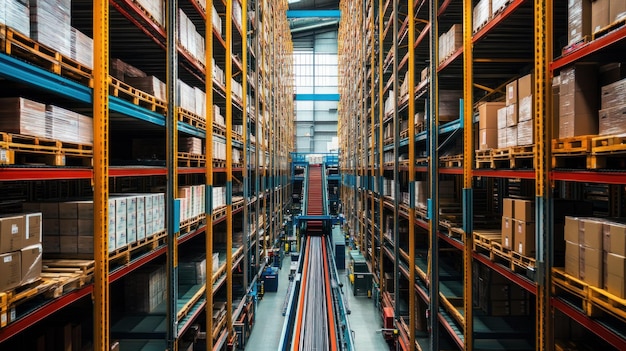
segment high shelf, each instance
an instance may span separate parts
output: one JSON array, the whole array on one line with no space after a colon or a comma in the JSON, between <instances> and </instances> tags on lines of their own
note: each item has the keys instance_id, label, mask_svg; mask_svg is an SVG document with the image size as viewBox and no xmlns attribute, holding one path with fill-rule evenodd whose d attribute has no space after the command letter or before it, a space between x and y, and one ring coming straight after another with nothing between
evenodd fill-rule
<instances>
[{"instance_id":1,"label":"high shelf","mask_svg":"<svg viewBox=\"0 0 626 351\"><path fill-rule=\"evenodd\" d=\"M29 282L0 291L0 349L64 347L76 349L110 350L116 345L124 350L163 349L187 349L198 342L213 350L243 348L254 322L258 281L273 248L279 245L285 221L283 216L291 201L289 156L294 147L292 43L286 15L287 1L225 1L56 0L31 2L30 8L19 1L8 1L23 18L0 17L0 69L2 98L23 98L21 111L15 107L15 100L1 99L1 129L0 186L4 198L0 206L0 215L41 212L43 272ZM29 119L26 100L36 102L38 119ZM15 128L15 115L21 114L23 126ZM25 128L32 125L48 126L40 132Z\"/></svg>"},{"instance_id":2,"label":"high shelf","mask_svg":"<svg viewBox=\"0 0 626 351\"><path fill-rule=\"evenodd\" d=\"M591 275L575 277L567 263L573 253L600 252L614 260L624 259L610 247L591 247L566 232L567 221L624 216L625 179L623 133L602 131L608 108L599 106L604 87L624 78L626 34L623 17L598 8L612 2L555 2L539 0L479 1L465 0L343 1L339 36L340 84L339 127L342 198L347 230L368 263L374 279L373 297L385 321L392 309L400 347L404 350L439 349L489 349L542 350L586 347L622 350L626 345L626 301L600 283L591 283ZM511 231L509 244L504 224L513 223L521 232ZM596 120L588 130L580 127L588 117ZM621 226L615 221L599 226L605 229ZM588 97L596 106L586 106L582 96ZM617 95L617 106L624 105L623 95ZM598 83L582 81L582 76L589 76ZM394 333L382 333L393 343ZM572 68L581 71L574 79ZM585 108L593 111L582 117ZM567 85L567 77L576 85Z\"/></svg>"}]
</instances>

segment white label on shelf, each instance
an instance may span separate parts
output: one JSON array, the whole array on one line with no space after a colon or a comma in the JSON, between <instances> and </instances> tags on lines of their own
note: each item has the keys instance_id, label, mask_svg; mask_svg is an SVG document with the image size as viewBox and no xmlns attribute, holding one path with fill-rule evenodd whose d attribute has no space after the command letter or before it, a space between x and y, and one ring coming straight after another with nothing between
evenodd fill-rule
<instances>
[{"instance_id":1,"label":"white label on shelf","mask_svg":"<svg viewBox=\"0 0 626 351\"><path fill-rule=\"evenodd\" d=\"M3 262L5 263L8 263L12 261L12 256L8 255L10 256L6 256L3 258Z\"/></svg>"},{"instance_id":2,"label":"white label on shelf","mask_svg":"<svg viewBox=\"0 0 626 351\"><path fill-rule=\"evenodd\" d=\"M8 162L7 152L8 151L4 149L0 149L0 161L4 162Z\"/></svg>"},{"instance_id":3,"label":"white label on shelf","mask_svg":"<svg viewBox=\"0 0 626 351\"><path fill-rule=\"evenodd\" d=\"M523 252L523 247L522 243L519 243L518 246L518 251L521 255Z\"/></svg>"},{"instance_id":4,"label":"white label on shelf","mask_svg":"<svg viewBox=\"0 0 626 351\"><path fill-rule=\"evenodd\" d=\"M507 237L505 237L505 247L509 247L509 238Z\"/></svg>"},{"instance_id":5,"label":"white label on shelf","mask_svg":"<svg viewBox=\"0 0 626 351\"><path fill-rule=\"evenodd\" d=\"M11 228L11 233L13 234L17 234L19 231L18 225L17 224L13 224Z\"/></svg>"}]
</instances>

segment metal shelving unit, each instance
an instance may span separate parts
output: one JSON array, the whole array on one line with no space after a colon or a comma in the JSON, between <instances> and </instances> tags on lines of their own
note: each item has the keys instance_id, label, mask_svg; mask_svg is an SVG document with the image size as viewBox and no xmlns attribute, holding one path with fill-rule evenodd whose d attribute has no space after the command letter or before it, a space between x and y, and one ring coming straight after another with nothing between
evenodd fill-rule
<instances>
[{"instance_id":1,"label":"metal shelving unit","mask_svg":"<svg viewBox=\"0 0 626 351\"><path fill-rule=\"evenodd\" d=\"M236 346L235 321L248 311L246 295L256 293L257 279L269 250L277 245L283 224L283 210L291 200L287 158L293 147L293 95L292 78L290 33L285 14L288 2L230 1L208 1L205 9L195 0L167 1L168 29L160 24L136 2L130 0L93 1L72 1L72 24L94 38L94 70L83 72L87 80L77 81L67 75L52 72L34 62L2 52L0 56L1 75L8 83L21 85L30 98L40 96L49 103L57 102L94 115L94 167L60 167L9 165L0 168L0 182L45 182L93 180L95 209L106 207L110 191L118 191L115 184L135 179L171 180L167 192L168 223L170 246L163 242L119 267L109 267L107 241L107 211L97 210L94 283L46 301L0 329L0 344L9 346L30 334L34 327L51 323L52 316L91 295L94 299L93 324L98 326L91 337L97 350L108 350L110 343L111 307L110 284L131 278L137 269L158 261L168 263L169 297L177 296L177 257L199 239L206 241L206 272L212 272L213 242L218 235L226 239L226 259L212 279L213 284L203 285L183 296L172 299L165 325L169 350L177 349L179 341L193 323L209 330L206 348L215 350ZM121 57L162 79L167 76L168 101L177 101L176 78L210 93L206 94L206 121L200 124L183 119L189 112L173 104L162 110L154 110L110 93L109 57ZM127 128L144 131L149 134L168 134L169 155L165 166L113 166L109 146ZM196 223L179 233L171 223L178 219L173 209L179 180L189 184L205 184L205 213L195 219ZM185 13L205 39L206 66L179 43L176 37L179 10ZM206 142L206 161L196 167L178 167L176 146L179 135L201 138ZM216 294L226 295L226 324L213 326L213 299ZM212 208L212 187L223 184L227 189L226 208ZM213 140L226 142L226 162L211 159ZM225 85L218 81L210 67L212 57L225 71ZM245 233L242 245L234 247L234 217ZM214 119L213 104L225 111L226 128L220 127ZM226 29L223 37L213 20L214 5ZM244 198L233 197L234 182L244 185ZM233 95L232 78L242 85L241 98ZM233 147L243 153L243 162L233 162ZM241 281L233 275L240 266L245 273ZM235 4L242 19L240 25L232 12ZM234 124L243 125L243 133L234 132ZM242 296L233 296L235 286ZM220 335L214 341L210 334ZM207 321L198 319L204 314Z\"/></svg>"},{"instance_id":2,"label":"metal shelving unit","mask_svg":"<svg viewBox=\"0 0 626 351\"><path fill-rule=\"evenodd\" d=\"M552 126L548 119L552 106L552 78L562 69L579 62L622 62L626 28L619 26L603 35L563 51L554 47L567 30L567 5L540 0L514 0L505 2L478 27L473 27L473 8L479 1L462 0L354 1L346 0L341 2L343 18L340 27L340 89L339 132L341 149L342 195L347 227L357 247L370 261L378 307L393 307L400 348L406 350L435 349L444 344L467 350L478 348L551 349L555 343L553 331L563 317L586 330L585 336L609 348L623 349L626 337L621 331L624 322L598 317L554 294L552 279L555 251L554 195L575 201L584 188L607 183L608 194L599 195L608 205L607 214L624 215L618 201L623 201L624 170L553 168L551 161ZM528 72L534 75L532 115L534 119L532 156L535 161L530 167L478 168L474 161L478 133L476 106L482 101L501 101L507 84ZM502 199L510 195L534 198L538 252L531 258L533 263L522 270L476 249L474 231L490 223L485 210L501 216ZM522 333L514 334L485 321L485 313L473 305L475 266L481 267L527 295L530 308ZM451 90L460 91L459 115L451 121L445 119L435 100ZM457 23L463 40L443 57L439 57L437 38ZM442 281L444 272L437 272L437 266L451 263L460 268L452 283L463 287L462 302ZM424 306L439 313L426 330ZM420 207L416 198L420 181L429 184ZM441 200L449 190L453 193L454 208ZM446 162L438 156L460 155L459 162ZM455 223L444 222L450 210L458 218ZM428 254L418 266L415 251ZM424 120L413 118L416 112L425 114ZM510 318L490 317L500 320L504 326ZM429 332L430 338L415 337ZM430 73L419 72L430 67Z\"/></svg>"}]
</instances>

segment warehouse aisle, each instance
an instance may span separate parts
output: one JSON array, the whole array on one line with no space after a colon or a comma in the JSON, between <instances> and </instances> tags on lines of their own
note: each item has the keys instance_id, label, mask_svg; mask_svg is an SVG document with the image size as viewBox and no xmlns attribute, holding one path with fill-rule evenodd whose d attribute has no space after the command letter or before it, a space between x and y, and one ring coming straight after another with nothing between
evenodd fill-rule
<instances>
[{"instance_id":1,"label":"warehouse aisle","mask_svg":"<svg viewBox=\"0 0 626 351\"><path fill-rule=\"evenodd\" d=\"M274 351L278 349L284 318L282 310L288 288L289 262L290 258L286 256L283 261L283 267L279 272L279 281L277 293L268 292L258 304L255 324L246 345L246 350L265 351ZM350 285L344 269L338 272L343 283L351 313L349 317L350 326L354 333L355 345L355 351L379 351L389 349L380 332L374 332L381 328L380 317L371 299L366 297L356 297L352 296L349 289Z\"/></svg>"}]
</instances>

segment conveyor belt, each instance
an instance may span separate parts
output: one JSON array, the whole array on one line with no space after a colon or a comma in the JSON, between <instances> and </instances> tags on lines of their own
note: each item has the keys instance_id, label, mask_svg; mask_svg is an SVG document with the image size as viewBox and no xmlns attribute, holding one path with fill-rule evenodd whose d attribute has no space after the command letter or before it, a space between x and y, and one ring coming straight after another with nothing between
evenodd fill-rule
<instances>
[{"instance_id":1,"label":"conveyor belt","mask_svg":"<svg viewBox=\"0 0 626 351\"><path fill-rule=\"evenodd\" d=\"M309 165L309 178L307 190L307 215L325 215L324 206L322 176L322 167L319 165ZM317 235L321 235L323 230L322 221L307 221L307 234Z\"/></svg>"}]
</instances>

